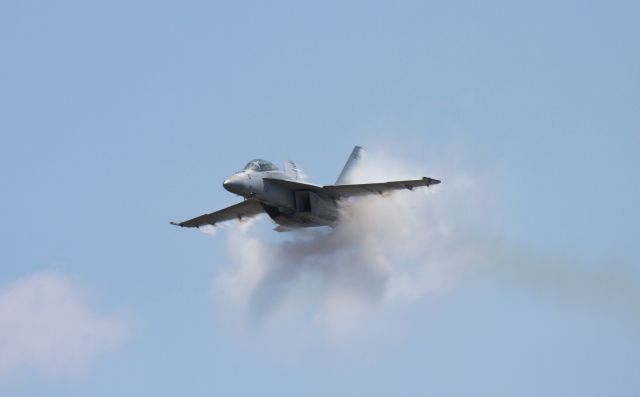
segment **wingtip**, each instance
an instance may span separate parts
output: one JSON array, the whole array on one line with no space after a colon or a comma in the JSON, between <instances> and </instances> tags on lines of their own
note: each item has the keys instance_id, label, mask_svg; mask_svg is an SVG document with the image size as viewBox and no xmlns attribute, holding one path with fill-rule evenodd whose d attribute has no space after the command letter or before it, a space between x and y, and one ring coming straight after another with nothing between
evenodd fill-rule
<instances>
[{"instance_id":1,"label":"wingtip","mask_svg":"<svg viewBox=\"0 0 640 397\"><path fill-rule=\"evenodd\" d=\"M178 223L174 222L170 222L171 225L180 226L182 226Z\"/></svg>"},{"instance_id":2,"label":"wingtip","mask_svg":"<svg viewBox=\"0 0 640 397\"><path fill-rule=\"evenodd\" d=\"M422 178L426 183L427 181L427 186L439 184L441 183L441 180L434 179L432 178L424 177Z\"/></svg>"}]
</instances>

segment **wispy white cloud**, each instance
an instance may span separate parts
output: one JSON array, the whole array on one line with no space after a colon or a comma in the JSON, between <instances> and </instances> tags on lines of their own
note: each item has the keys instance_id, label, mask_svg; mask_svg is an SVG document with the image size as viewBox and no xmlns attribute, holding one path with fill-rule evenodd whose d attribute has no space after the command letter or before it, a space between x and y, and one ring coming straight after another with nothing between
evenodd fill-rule
<instances>
[{"instance_id":1,"label":"wispy white cloud","mask_svg":"<svg viewBox=\"0 0 640 397\"><path fill-rule=\"evenodd\" d=\"M0 288L0 378L21 370L35 370L47 376L66 376L84 372L99 354L118 348L125 342L129 333L126 321L118 315L106 315L98 313L88 304L85 291L68 278L60 274L43 272L30 275Z\"/></svg>"}]
</instances>

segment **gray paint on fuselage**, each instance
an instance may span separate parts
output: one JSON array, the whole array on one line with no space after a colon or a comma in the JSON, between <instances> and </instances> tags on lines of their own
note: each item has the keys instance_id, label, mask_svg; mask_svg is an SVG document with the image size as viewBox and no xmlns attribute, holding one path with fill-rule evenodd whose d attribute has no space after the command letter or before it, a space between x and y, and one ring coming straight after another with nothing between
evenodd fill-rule
<instances>
[{"instance_id":1,"label":"gray paint on fuselage","mask_svg":"<svg viewBox=\"0 0 640 397\"><path fill-rule=\"evenodd\" d=\"M319 196L313 192L302 190L297 192L310 192L306 194L298 194L298 200L296 200L296 190L264 180L264 178L282 180L293 180L280 170L264 171L243 170L232 175L222 183L225 189L244 198L258 200L263 204L267 213L273 221L281 225L291 227L332 226L337 220L337 208L334 201Z\"/></svg>"}]
</instances>

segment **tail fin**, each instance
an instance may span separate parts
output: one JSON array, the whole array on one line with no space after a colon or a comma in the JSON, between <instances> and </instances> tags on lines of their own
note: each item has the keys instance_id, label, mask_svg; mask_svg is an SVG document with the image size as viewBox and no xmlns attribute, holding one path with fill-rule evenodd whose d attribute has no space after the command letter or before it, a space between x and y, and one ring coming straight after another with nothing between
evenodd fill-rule
<instances>
[{"instance_id":1,"label":"tail fin","mask_svg":"<svg viewBox=\"0 0 640 397\"><path fill-rule=\"evenodd\" d=\"M301 180L302 178L301 172L300 170L295 163L291 160L286 160L284 164L284 173L290 178L295 181Z\"/></svg>"},{"instance_id":2,"label":"tail fin","mask_svg":"<svg viewBox=\"0 0 640 397\"><path fill-rule=\"evenodd\" d=\"M335 184L337 185L349 183L352 176L354 170L362 156L364 149L359 146L355 146Z\"/></svg>"}]
</instances>

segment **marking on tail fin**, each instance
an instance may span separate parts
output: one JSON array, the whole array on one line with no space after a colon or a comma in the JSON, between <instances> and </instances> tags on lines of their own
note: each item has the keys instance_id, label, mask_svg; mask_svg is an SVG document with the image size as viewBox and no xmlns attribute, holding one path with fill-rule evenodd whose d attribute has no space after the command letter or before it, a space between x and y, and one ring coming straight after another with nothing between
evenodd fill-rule
<instances>
[{"instance_id":1,"label":"marking on tail fin","mask_svg":"<svg viewBox=\"0 0 640 397\"><path fill-rule=\"evenodd\" d=\"M290 160L286 160L284 164L284 172L287 176L293 180L297 181L302 179L301 176L301 172L297 165L296 165L294 161Z\"/></svg>"},{"instance_id":2,"label":"marking on tail fin","mask_svg":"<svg viewBox=\"0 0 640 397\"><path fill-rule=\"evenodd\" d=\"M341 173L335 183L336 185L345 184L350 182L349 180L352 175L353 171L357 165L362 156L364 149L359 146L355 146L348 159Z\"/></svg>"}]
</instances>

